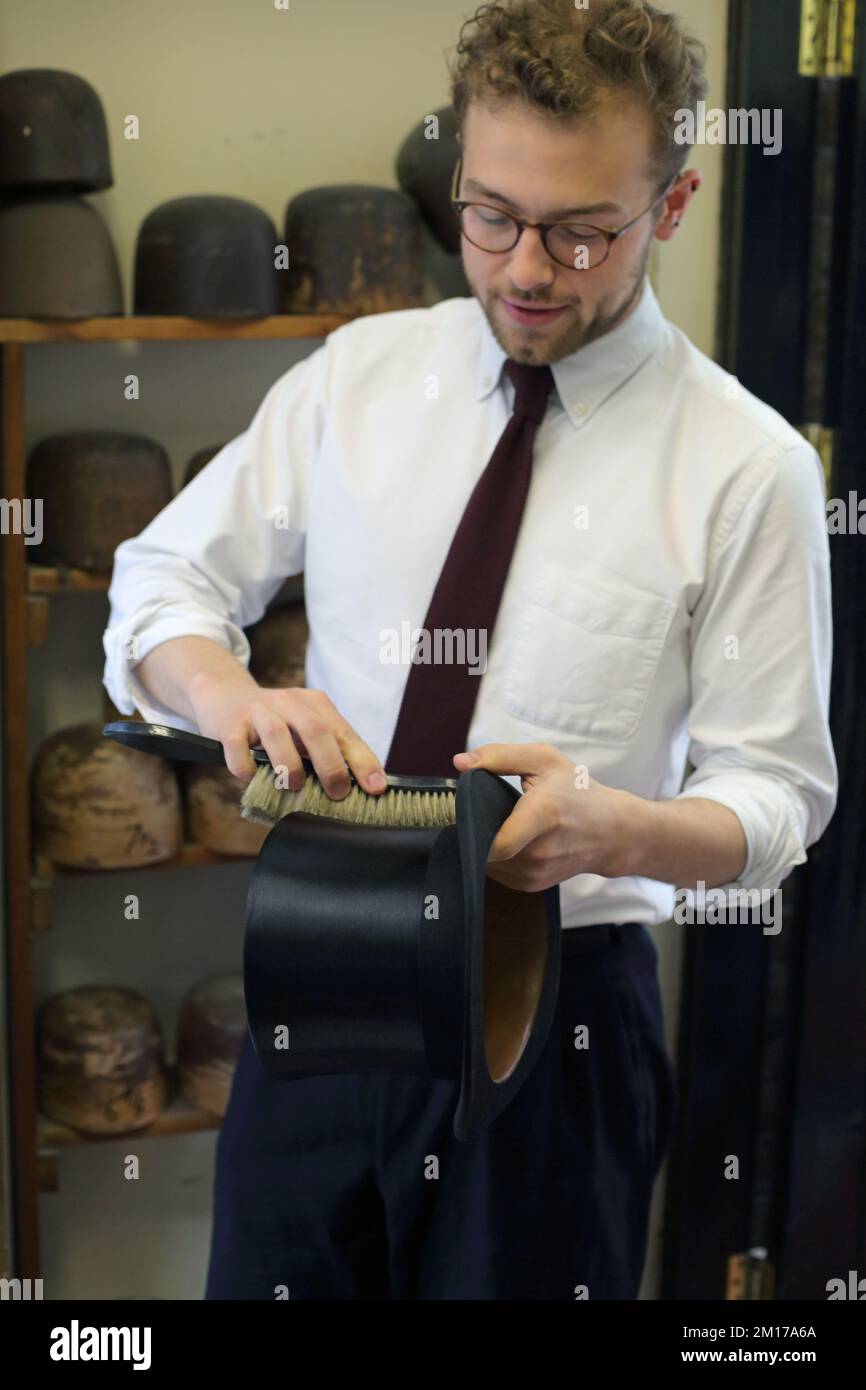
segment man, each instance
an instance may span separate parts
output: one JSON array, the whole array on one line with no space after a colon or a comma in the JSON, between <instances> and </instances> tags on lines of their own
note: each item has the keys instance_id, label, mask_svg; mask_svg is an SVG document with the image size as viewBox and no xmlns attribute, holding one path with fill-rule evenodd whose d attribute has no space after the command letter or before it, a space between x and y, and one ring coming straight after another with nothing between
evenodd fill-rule
<instances>
[{"instance_id":1,"label":"man","mask_svg":"<svg viewBox=\"0 0 866 1390\"><path fill-rule=\"evenodd\" d=\"M363 1075L268 1083L247 1043L220 1140L208 1298L635 1299L645 1256L649 1200L675 1117L672 1069L664 1047L654 948L645 926L671 918L676 885L774 889L823 831L835 804L836 772L827 725L830 643L828 555L820 465L814 452L779 415L737 387L663 318L645 275L652 239L672 240L701 181L672 137L676 113L706 95L700 51L671 17L638 0L597 1L581 11L568 0L516 0L482 8L462 32L453 84L463 150L455 195L472 298L354 321L272 386L253 421L143 533L117 550L105 679L117 707L199 730L222 741L228 765L242 782L253 772L248 747L258 742L301 783L300 751L307 750L330 796L348 793L348 771L376 795L409 674L381 660L382 633L421 625L460 520L517 403L510 371L553 374L535 437L531 479L465 747L452 749L456 772L475 764L512 779L525 793L493 843L488 873L520 891L561 884L563 968L558 1017L541 1059L513 1102L480 1139L460 1145L449 1132L457 1088L445 1081ZM260 690L246 672L243 628L258 618L285 575L303 570L310 627L306 690ZM488 564L485 534L477 534L479 583Z\"/></svg>"}]
</instances>

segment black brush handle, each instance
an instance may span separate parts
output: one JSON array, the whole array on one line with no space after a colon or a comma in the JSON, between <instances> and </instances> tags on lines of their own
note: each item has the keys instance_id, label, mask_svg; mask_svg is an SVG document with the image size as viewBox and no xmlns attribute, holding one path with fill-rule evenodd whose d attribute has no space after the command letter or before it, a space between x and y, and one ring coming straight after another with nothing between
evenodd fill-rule
<instances>
[{"instance_id":1,"label":"black brush handle","mask_svg":"<svg viewBox=\"0 0 866 1390\"><path fill-rule=\"evenodd\" d=\"M223 745L217 740L169 726L135 720L121 720L104 725L103 734L129 747L175 760L214 765L225 764ZM259 764L270 762L267 754L263 748L250 748L251 756ZM306 764L311 770L313 764Z\"/></svg>"},{"instance_id":2,"label":"black brush handle","mask_svg":"<svg viewBox=\"0 0 866 1390\"><path fill-rule=\"evenodd\" d=\"M103 734L131 748L174 760L213 765L226 765L222 744L217 740L169 726L135 720L120 720L105 724ZM456 792L459 779L429 778L417 776L387 775L389 789L417 792ZM260 747L252 747L250 751L255 763L269 766L270 760L265 750ZM306 774L318 778L313 762L301 756L301 762ZM356 780L349 769L350 780L357 785Z\"/></svg>"}]
</instances>

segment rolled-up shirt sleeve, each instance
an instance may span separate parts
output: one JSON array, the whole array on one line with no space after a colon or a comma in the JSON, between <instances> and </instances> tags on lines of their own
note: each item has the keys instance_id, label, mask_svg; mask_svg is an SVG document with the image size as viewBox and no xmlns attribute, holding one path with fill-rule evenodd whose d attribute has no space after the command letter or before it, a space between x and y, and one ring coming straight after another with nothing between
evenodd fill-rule
<instances>
[{"instance_id":1,"label":"rolled-up shirt sleeve","mask_svg":"<svg viewBox=\"0 0 866 1390\"><path fill-rule=\"evenodd\" d=\"M826 527L824 478L817 454L808 444L765 451L743 473L718 522L708 556L707 581L692 616L689 757L692 768L677 799L702 796L725 805L739 817L747 842L747 860L737 883L720 887L774 890L795 866L805 861L807 848L821 836L834 811L839 782L828 722L832 643L829 545Z\"/></svg>"},{"instance_id":2,"label":"rolled-up shirt sleeve","mask_svg":"<svg viewBox=\"0 0 866 1390\"><path fill-rule=\"evenodd\" d=\"M251 651L243 629L258 620L286 577L303 570L311 475L322 435L328 358L327 342L284 374L268 391L247 430L222 448L206 466L138 536L125 541L116 549L109 595L110 617L103 639L105 655L104 684L117 709L127 715L138 709L145 719L193 730L191 722L156 702L136 677L135 667L152 650L169 639L197 635L218 642L246 665Z\"/></svg>"}]
</instances>

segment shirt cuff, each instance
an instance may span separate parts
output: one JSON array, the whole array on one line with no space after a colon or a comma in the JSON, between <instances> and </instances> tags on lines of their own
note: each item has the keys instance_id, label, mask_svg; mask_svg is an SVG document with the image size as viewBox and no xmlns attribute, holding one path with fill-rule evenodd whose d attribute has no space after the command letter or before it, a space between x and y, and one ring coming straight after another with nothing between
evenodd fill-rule
<instances>
[{"instance_id":1,"label":"shirt cuff","mask_svg":"<svg viewBox=\"0 0 866 1390\"><path fill-rule=\"evenodd\" d=\"M195 723L158 702L143 686L135 674L135 668L154 648L171 639L194 636L208 638L229 651L247 668L251 649L243 630L228 620L203 615L199 608L187 615L176 610L155 621L132 617L105 632L103 642L106 658L103 683L114 705L122 714L132 714L137 710L146 722L161 723L190 732L199 732Z\"/></svg>"},{"instance_id":2,"label":"shirt cuff","mask_svg":"<svg viewBox=\"0 0 866 1390\"><path fill-rule=\"evenodd\" d=\"M699 797L718 802L736 814L743 828L747 846L746 860L738 880L718 886L722 890L730 888L775 890L794 867L806 862L805 841L807 815L790 786L768 775L744 771L735 773L707 773L703 781L700 772L695 773L675 800Z\"/></svg>"}]
</instances>

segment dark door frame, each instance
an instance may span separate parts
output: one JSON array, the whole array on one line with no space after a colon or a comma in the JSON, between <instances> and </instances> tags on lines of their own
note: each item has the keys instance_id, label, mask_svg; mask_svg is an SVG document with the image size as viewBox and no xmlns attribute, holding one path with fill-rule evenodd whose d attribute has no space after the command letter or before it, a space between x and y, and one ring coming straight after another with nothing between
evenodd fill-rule
<instances>
[{"instance_id":1,"label":"dark door frame","mask_svg":"<svg viewBox=\"0 0 866 1390\"><path fill-rule=\"evenodd\" d=\"M760 926L694 927L686 932L678 1055L680 1119L669 1162L661 1297L669 1299L766 1298L827 1299L827 1279L866 1272L866 879L862 871L866 766L866 536L831 535L835 637L830 720L840 768L839 806L825 836L784 883L783 927L779 936L764 936ZM730 0L726 107L783 109L783 149L773 158L756 146L727 147L724 180L718 361L797 427L821 424L834 430L834 449L828 496L866 495L866 8L860 7L856 74L844 79L799 76L800 0ZM726 1156L739 1158L739 1178L725 1177Z\"/></svg>"}]
</instances>

